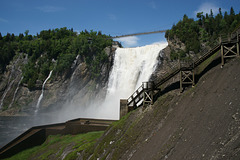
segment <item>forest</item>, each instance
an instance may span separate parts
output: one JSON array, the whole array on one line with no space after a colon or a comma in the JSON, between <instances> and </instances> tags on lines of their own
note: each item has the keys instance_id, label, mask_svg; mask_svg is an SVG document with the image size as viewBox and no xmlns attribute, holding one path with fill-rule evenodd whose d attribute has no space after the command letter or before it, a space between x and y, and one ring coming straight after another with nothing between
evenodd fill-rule
<instances>
[{"instance_id":1,"label":"forest","mask_svg":"<svg viewBox=\"0 0 240 160\"><path fill-rule=\"evenodd\" d=\"M210 10L210 14L206 13L205 15L201 12L197 13L195 21L193 18L190 18L186 15L184 15L182 20L180 20L177 24L173 25L171 29L166 31L165 38L169 40L176 39L178 39L183 43L184 43L186 47L185 50L181 50L175 51L172 48L170 56L172 60L180 58L180 59L184 59L188 57L189 52L193 52L196 54L200 52L204 48L201 46L205 46L214 41L221 35L224 35L232 32L235 28L239 26L240 22L240 13L236 14L233 8L234 7L231 7L230 12L225 11L223 15L222 10L223 9L219 8L219 13L215 16L214 17L213 12L214 11Z\"/></svg>"},{"instance_id":2,"label":"forest","mask_svg":"<svg viewBox=\"0 0 240 160\"><path fill-rule=\"evenodd\" d=\"M100 32L86 30L79 33L73 31L73 29L67 29L65 26L64 28L48 30L44 30L35 36L29 34L29 30L27 30L23 33L20 33L17 37L13 34L8 33L4 37L0 32L0 73L3 73L6 69L6 67L17 53L25 53L28 58L28 63L23 66L23 83L27 84L29 89L34 89L37 80L44 80L48 75L51 70L53 70L54 75L60 75L68 71L76 58L78 54L84 62L85 61L93 79L97 79L100 74L100 68L101 64L107 61L108 57L104 50L108 46L112 46L112 39L109 39L109 36L105 35Z\"/></svg>"}]
</instances>

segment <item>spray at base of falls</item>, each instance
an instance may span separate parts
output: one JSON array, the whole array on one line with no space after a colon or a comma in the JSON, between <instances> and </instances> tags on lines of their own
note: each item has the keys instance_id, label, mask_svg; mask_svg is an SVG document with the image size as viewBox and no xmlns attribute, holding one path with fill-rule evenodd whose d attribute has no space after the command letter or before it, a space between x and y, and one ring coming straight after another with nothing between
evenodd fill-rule
<instances>
[{"instance_id":1,"label":"spray at base of falls","mask_svg":"<svg viewBox=\"0 0 240 160\"><path fill-rule=\"evenodd\" d=\"M38 101L36 107L35 113L37 113L39 109L40 104L44 94L44 87L46 83L50 78L52 74L52 70L51 70L48 76L45 80L42 86L42 92L39 98L38 97Z\"/></svg>"}]
</instances>

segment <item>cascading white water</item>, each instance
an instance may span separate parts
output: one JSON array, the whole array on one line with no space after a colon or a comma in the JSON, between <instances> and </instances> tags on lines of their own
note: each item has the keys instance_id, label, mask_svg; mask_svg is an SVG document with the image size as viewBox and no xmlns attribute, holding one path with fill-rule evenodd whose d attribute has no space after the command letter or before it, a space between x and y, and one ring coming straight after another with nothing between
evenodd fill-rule
<instances>
[{"instance_id":1,"label":"cascading white water","mask_svg":"<svg viewBox=\"0 0 240 160\"><path fill-rule=\"evenodd\" d=\"M10 75L8 79L7 88L4 92L0 101L0 109L1 109L5 98L8 92L11 88L15 80L16 79L12 79L12 77L15 71L15 66L18 62L20 58L20 55L19 55L16 61L13 62Z\"/></svg>"},{"instance_id":2,"label":"cascading white water","mask_svg":"<svg viewBox=\"0 0 240 160\"><path fill-rule=\"evenodd\" d=\"M18 92L20 84L23 78L22 76L20 80L21 81L19 81L16 89L14 93L13 98L9 106L9 108L11 108L15 100L17 92Z\"/></svg>"},{"instance_id":3,"label":"cascading white water","mask_svg":"<svg viewBox=\"0 0 240 160\"><path fill-rule=\"evenodd\" d=\"M15 81L14 79L13 81L11 81L8 85L7 89L5 90L0 102L0 110L2 108L4 100L8 92L11 88L13 84Z\"/></svg>"},{"instance_id":4,"label":"cascading white water","mask_svg":"<svg viewBox=\"0 0 240 160\"><path fill-rule=\"evenodd\" d=\"M50 78L52 74L52 70L51 70L48 76L45 80L42 86L42 92L38 99L37 105L36 106L35 113L37 113L42 99L44 94L44 87L46 83Z\"/></svg>"},{"instance_id":5,"label":"cascading white water","mask_svg":"<svg viewBox=\"0 0 240 160\"><path fill-rule=\"evenodd\" d=\"M153 73L158 62L157 58L161 50L167 46L167 42L161 43L134 48L119 48L116 50L113 68L110 74L108 85L108 89L105 101L101 107L99 107L99 111L98 115L103 118L112 119L119 119L119 111L120 99L127 99L144 81L148 81L152 73Z\"/></svg>"},{"instance_id":6,"label":"cascading white water","mask_svg":"<svg viewBox=\"0 0 240 160\"><path fill-rule=\"evenodd\" d=\"M115 53L114 62L109 78L105 100L100 102L93 97L92 98L92 104L86 107L71 103L69 106L73 107L66 107L66 109L62 111L59 117L64 120L76 118L87 118L108 119L117 120L119 119L120 103L120 99L127 99L144 81L148 81L151 75L154 71L158 63L157 59L161 50L167 46L167 42L162 43L150 45L134 48L118 48Z\"/></svg>"}]
</instances>

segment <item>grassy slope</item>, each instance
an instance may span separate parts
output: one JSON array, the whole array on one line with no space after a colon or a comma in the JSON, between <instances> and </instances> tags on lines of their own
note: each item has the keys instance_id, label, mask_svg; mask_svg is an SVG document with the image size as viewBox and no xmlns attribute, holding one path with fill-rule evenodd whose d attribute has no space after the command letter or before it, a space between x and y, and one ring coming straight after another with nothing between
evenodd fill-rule
<instances>
[{"instance_id":1,"label":"grassy slope","mask_svg":"<svg viewBox=\"0 0 240 160\"><path fill-rule=\"evenodd\" d=\"M73 135L65 135L63 136L59 135L49 136L45 142L41 145L24 151L17 154L10 158L7 159L10 160L21 160L34 159L39 160L58 159L62 159L64 158L65 160L76 159L79 154L77 153L81 153L84 150L90 150L90 149L96 141L103 133L102 131L98 132L90 132L85 134Z\"/></svg>"},{"instance_id":2,"label":"grassy slope","mask_svg":"<svg viewBox=\"0 0 240 160\"><path fill-rule=\"evenodd\" d=\"M153 129L155 125L169 113L167 113L169 105L173 97L170 93L159 98L155 103L155 105L144 110L140 108L128 114L119 121L114 123L113 125L106 130L104 134L99 140L95 146L94 152L89 152L87 156L94 160L98 158L103 159L110 159L115 160L113 159L128 158L128 154L133 154L134 152L133 148L138 148L138 144L139 145L148 141L146 137L150 137L155 134L156 129Z\"/></svg>"}]
</instances>

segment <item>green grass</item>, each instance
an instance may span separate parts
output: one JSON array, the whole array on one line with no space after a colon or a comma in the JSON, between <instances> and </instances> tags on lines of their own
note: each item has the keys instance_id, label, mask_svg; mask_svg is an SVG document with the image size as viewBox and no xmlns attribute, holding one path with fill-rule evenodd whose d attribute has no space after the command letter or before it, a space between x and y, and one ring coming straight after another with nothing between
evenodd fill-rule
<instances>
[{"instance_id":1,"label":"green grass","mask_svg":"<svg viewBox=\"0 0 240 160\"><path fill-rule=\"evenodd\" d=\"M77 157L77 153L86 150L90 149L96 142L98 138L102 136L103 132L104 131L100 131L98 132L90 132L85 134L71 135L63 135L65 136L57 135L49 136L45 142L41 145L21 152L7 159L8 160L25 160L30 159L45 160L50 159L49 157L51 156L51 159L60 159L66 148L70 148L70 152L68 153L64 159L67 160L76 159Z\"/></svg>"},{"instance_id":2,"label":"green grass","mask_svg":"<svg viewBox=\"0 0 240 160\"><path fill-rule=\"evenodd\" d=\"M218 55L219 57L219 51L218 51L215 53L203 62L195 69L195 74L199 74L204 71L205 68L215 60Z\"/></svg>"},{"instance_id":3,"label":"green grass","mask_svg":"<svg viewBox=\"0 0 240 160\"><path fill-rule=\"evenodd\" d=\"M11 157L6 159L7 160L24 160L28 159L28 156L29 158L31 154L37 152L40 147L41 146L37 146L37 147L32 148L25 151L19 153Z\"/></svg>"},{"instance_id":4,"label":"green grass","mask_svg":"<svg viewBox=\"0 0 240 160\"><path fill-rule=\"evenodd\" d=\"M86 157L83 158L86 158L91 156L90 160L94 160L100 157L101 154L105 152L104 157L100 158L103 159L105 159L111 151L111 149L115 148L116 143L121 140L122 134L123 133L115 134L119 132L124 132L126 129L126 124L129 117L132 112L136 112L134 111L131 112L121 118L119 121L113 122L105 132L104 136L103 137L99 142L96 147L97 148L92 148L92 150L89 150L87 154L86 152ZM111 142L114 142L112 145Z\"/></svg>"}]
</instances>

